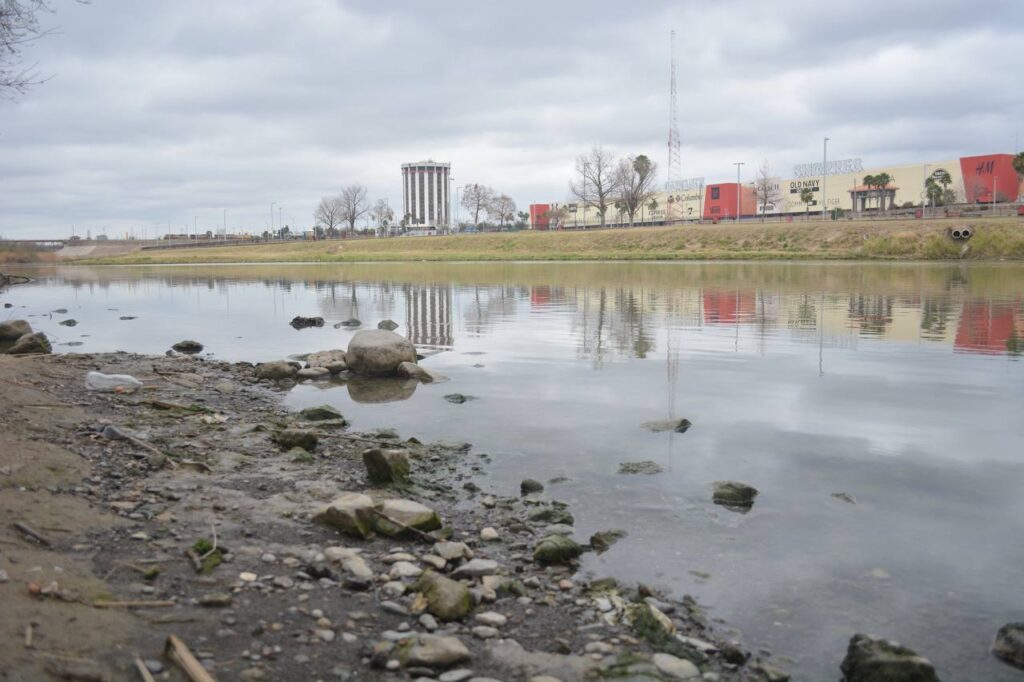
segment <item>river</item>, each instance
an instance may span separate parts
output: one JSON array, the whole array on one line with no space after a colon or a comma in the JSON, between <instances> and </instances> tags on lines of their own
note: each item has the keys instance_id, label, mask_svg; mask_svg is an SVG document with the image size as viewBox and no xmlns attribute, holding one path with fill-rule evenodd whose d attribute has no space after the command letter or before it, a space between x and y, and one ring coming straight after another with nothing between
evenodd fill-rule
<instances>
[{"instance_id":1,"label":"river","mask_svg":"<svg viewBox=\"0 0 1024 682\"><path fill-rule=\"evenodd\" d=\"M1024 399L1024 266L1009 264L716 263L395 263L387 264L52 267L21 270L39 279L1 293L3 319L24 317L51 337L56 352L125 351L162 354L177 340L196 338L216 359L262 361L346 345L353 332L333 325L357 317L367 329L388 317L428 355L422 364L451 380L395 394L393 402L362 402L364 393L341 382L298 385L283 398L295 409L326 403L339 408L358 429L393 426L405 437L466 440L491 457L486 469L494 489L512 495L524 476L549 481L545 495L570 503L582 542L595 530L623 528L629 535L603 555L588 555L583 569L694 595L752 648L767 648L787 661L797 680L836 679L848 638L860 630L896 639L933 660L943 680L1020 680L1021 673L1000 663L988 651L998 627L1024 618L1020 587L1024 560L1024 431L1019 418ZM711 482L728 479L748 483L761 491L749 514L711 504ZM694 424L685 434L647 432L640 423L684 416ZM619 475L619 463L649 460L664 470L654 475ZM325 327L294 331L287 323L295 315L321 315ZM442 399L452 391L476 397L461 405Z\"/></svg>"}]
</instances>

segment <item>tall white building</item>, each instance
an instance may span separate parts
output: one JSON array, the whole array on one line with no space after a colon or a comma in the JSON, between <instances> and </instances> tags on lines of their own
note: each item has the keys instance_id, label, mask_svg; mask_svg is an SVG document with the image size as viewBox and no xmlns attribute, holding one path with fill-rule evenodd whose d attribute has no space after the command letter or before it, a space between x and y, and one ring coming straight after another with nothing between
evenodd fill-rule
<instances>
[{"instance_id":1,"label":"tall white building","mask_svg":"<svg viewBox=\"0 0 1024 682\"><path fill-rule=\"evenodd\" d=\"M446 228L450 226L450 163L442 163L428 160L419 162L402 164L403 188L403 218L407 217L409 226L429 229Z\"/></svg>"}]
</instances>

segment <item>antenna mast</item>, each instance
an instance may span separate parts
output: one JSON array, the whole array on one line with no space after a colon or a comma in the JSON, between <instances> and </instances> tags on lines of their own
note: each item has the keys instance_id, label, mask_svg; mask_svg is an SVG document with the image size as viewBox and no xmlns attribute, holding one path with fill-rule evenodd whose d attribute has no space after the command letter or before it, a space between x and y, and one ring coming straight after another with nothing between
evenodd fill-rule
<instances>
[{"instance_id":1,"label":"antenna mast","mask_svg":"<svg viewBox=\"0 0 1024 682\"><path fill-rule=\"evenodd\" d=\"M671 65L669 117L668 146L668 157L666 189L670 191L676 188L682 180L681 171L680 139L677 120L677 99L675 46L675 32L673 29L670 33L670 45Z\"/></svg>"}]
</instances>

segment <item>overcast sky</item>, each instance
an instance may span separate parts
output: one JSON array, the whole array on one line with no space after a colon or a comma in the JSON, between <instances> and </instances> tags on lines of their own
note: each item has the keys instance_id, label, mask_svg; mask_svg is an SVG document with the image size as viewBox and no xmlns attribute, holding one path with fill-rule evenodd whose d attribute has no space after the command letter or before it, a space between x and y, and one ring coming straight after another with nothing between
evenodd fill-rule
<instances>
[{"instance_id":1,"label":"overcast sky","mask_svg":"<svg viewBox=\"0 0 1024 682\"><path fill-rule=\"evenodd\" d=\"M261 231L269 226L271 201L281 206L284 224L309 226L318 199L358 181L401 213L401 163L428 158L451 162L455 184L481 182L509 195L519 204L565 200L575 156L600 143L618 154L645 153L665 168L668 118L669 30L677 30L679 117L684 175L716 181L735 177L734 161L745 161L748 176L765 157L779 175L789 175L793 164L820 160L823 135L830 136L830 158L863 157L865 167L1013 150L1024 106L1024 1L864 0L823 5L805 0L686 2L342 2L333 0L95 1L88 5L53 0L57 13L44 19L61 30L34 45L27 57L52 79L13 101L0 100L0 235L8 238L98 233L181 231L197 217L200 229L219 229L226 207L229 230Z\"/></svg>"}]
</instances>

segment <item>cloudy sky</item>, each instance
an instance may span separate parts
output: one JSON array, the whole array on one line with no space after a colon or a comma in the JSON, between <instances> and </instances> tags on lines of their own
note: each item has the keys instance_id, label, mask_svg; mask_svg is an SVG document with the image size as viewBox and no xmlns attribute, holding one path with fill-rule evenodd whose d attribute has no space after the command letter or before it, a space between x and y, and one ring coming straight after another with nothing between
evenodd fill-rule
<instances>
[{"instance_id":1,"label":"cloudy sky","mask_svg":"<svg viewBox=\"0 0 1024 682\"><path fill-rule=\"evenodd\" d=\"M668 120L669 30L676 29L683 174L722 181L734 176L733 161L746 161L749 175L764 158L783 176L796 163L820 160L822 136L830 136L830 158L862 157L866 166L944 159L970 154L1013 151L1024 108L1024 1L870 0L823 5L802 0L738 0L658 2L345 2L338 0L238 0L154 2L95 0L89 5L53 0L56 14L43 19L61 30L34 45L26 56L52 79L13 101L0 100L0 235L9 238L77 234L181 231L195 219L201 229L219 229L226 208L229 230L261 231L270 225L270 204L276 201L285 224L309 226L318 199L356 181L397 209L401 206L400 163L427 158L452 162L455 184L482 182L510 195L519 204L565 199L575 157L596 143L622 154L647 153L664 168Z\"/></svg>"}]
</instances>

